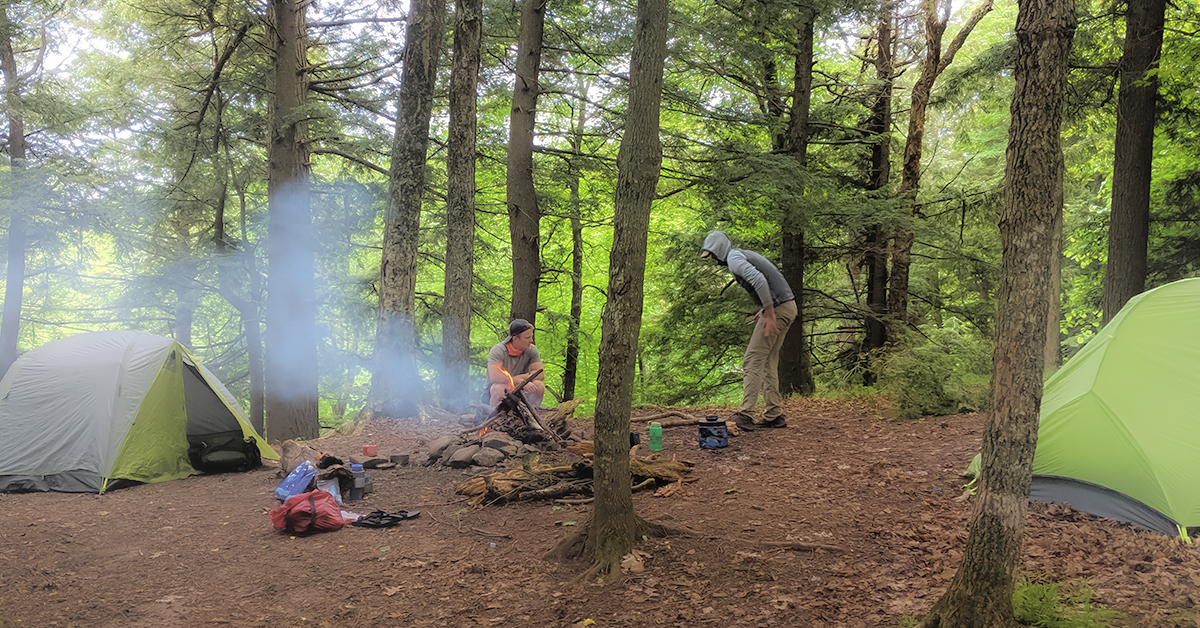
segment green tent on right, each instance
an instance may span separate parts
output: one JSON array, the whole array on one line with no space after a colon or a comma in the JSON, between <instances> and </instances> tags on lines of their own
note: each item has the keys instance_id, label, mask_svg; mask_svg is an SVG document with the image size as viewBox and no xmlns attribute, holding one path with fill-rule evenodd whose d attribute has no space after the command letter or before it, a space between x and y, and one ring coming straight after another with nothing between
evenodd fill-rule
<instances>
[{"instance_id":1,"label":"green tent on right","mask_svg":"<svg viewBox=\"0 0 1200 628\"><path fill-rule=\"evenodd\" d=\"M1068 504L1078 510L1127 522L1165 534L1186 536L1187 528L1200 527L1200 277L1167 284L1136 296L1065 365L1046 382L1041 408L1031 499Z\"/></svg>"}]
</instances>

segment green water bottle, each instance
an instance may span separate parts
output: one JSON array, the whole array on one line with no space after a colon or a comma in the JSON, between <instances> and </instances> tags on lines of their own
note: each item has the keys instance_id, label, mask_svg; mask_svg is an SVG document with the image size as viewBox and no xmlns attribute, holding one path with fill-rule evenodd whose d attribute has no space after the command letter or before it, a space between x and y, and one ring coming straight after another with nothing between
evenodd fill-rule
<instances>
[{"instance_id":1,"label":"green water bottle","mask_svg":"<svg viewBox=\"0 0 1200 628\"><path fill-rule=\"evenodd\" d=\"M662 451L662 425L658 422L652 422L649 426L649 448L653 451Z\"/></svg>"}]
</instances>

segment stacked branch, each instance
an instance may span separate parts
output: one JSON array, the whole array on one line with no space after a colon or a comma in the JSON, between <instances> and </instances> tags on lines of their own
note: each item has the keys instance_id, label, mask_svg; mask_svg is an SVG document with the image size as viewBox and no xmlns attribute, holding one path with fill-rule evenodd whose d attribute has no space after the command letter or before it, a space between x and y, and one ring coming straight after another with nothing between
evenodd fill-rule
<instances>
[{"instance_id":1,"label":"stacked branch","mask_svg":"<svg viewBox=\"0 0 1200 628\"><path fill-rule=\"evenodd\" d=\"M585 441L567 448L584 459L569 466L543 467L537 464L536 460L519 468L473 478L457 485L456 493L469 496L468 503L476 507L499 503L522 500L557 499L572 496L590 497L593 490L591 452L591 441ZM655 493L664 496L674 493L683 482L694 465L691 461L660 458L656 456L640 458L631 454L630 467L633 484L637 489L654 487L675 486L673 490Z\"/></svg>"}]
</instances>

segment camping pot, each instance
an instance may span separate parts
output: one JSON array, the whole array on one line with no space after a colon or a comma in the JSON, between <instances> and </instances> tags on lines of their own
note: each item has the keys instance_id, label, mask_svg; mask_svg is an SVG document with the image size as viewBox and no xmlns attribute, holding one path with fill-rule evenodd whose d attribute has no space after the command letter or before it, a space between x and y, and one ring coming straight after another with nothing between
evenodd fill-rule
<instances>
[{"instance_id":1,"label":"camping pot","mask_svg":"<svg viewBox=\"0 0 1200 628\"><path fill-rule=\"evenodd\" d=\"M707 449L722 448L728 446L728 428L725 422L715 415L710 415L703 419L697 422L698 427L699 447Z\"/></svg>"}]
</instances>

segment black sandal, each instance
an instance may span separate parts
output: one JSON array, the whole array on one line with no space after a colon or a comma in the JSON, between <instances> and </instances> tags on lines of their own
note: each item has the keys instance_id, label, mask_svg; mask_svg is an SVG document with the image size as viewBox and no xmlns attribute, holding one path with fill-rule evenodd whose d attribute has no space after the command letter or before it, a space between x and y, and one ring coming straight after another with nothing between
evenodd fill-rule
<instances>
[{"instance_id":1,"label":"black sandal","mask_svg":"<svg viewBox=\"0 0 1200 628\"><path fill-rule=\"evenodd\" d=\"M388 513L384 511L376 510L367 515L362 516L350 524L358 527L379 528L387 528L397 526L400 521L417 517L420 511L398 511L394 513Z\"/></svg>"}]
</instances>

